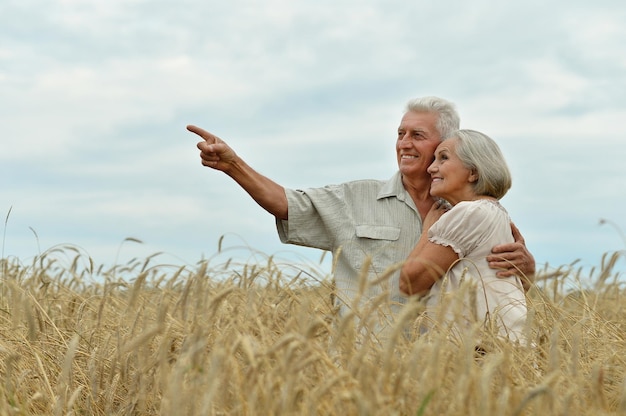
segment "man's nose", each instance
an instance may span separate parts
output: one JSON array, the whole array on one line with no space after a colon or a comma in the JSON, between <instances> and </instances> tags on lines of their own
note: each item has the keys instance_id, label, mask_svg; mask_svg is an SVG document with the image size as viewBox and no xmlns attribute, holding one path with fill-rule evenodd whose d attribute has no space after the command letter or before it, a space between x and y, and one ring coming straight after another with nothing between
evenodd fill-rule
<instances>
[{"instance_id":1,"label":"man's nose","mask_svg":"<svg viewBox=\"0 0 626 416\"><path fill-rule=\"evenodd\" d=\"M406 134L402 136L401 136L399 140L398 139L398 144L401 148L410 144L409 136Z\"/></svg>"}]
</instances>

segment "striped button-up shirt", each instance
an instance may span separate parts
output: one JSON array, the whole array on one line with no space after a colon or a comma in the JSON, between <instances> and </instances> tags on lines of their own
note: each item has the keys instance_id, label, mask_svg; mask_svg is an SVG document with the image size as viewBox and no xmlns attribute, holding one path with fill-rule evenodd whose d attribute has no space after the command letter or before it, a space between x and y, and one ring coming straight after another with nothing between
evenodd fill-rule
<instances>
[{"instance_id":1,"label":"striped button-up shirt","mask_svg":"<svg viewBox=\"0 0 626 416\"><path fill-rule=\"evenodd\" d=\"M360 180L341 184L302 190L286 189L288 204L288 220L277 220L277 229L282 242L331 251L333 256L333 275L336 287L336 300L341 312L345 313L347 308L363 308L374 303L384 306L389 314L382 319L388 319L397 312L406 299L399 291L399 268L416 244L421 234L422 222L414 203L402 184L401 174L397 172L389 181L371 180Z\"/></svg>"}]
</instances>

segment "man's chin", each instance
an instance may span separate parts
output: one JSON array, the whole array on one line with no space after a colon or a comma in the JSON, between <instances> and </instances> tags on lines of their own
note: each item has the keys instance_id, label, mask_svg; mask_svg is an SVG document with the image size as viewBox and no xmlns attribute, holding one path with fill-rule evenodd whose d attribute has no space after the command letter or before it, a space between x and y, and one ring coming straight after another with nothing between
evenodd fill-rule
<instances>
[{"instance_id":1,"label":"man's chin","mask_svg":"<svg viewBox=\"0 0 626 416\"><path fill-rule=\"evenodd\" d=\"M399 170L402 175L408 178L417 178L423 176L425 176L424 171L421 167L416 166L415 164L411 165L407 164L400 164L399 166Z\"/></svg>"}]
</instances>

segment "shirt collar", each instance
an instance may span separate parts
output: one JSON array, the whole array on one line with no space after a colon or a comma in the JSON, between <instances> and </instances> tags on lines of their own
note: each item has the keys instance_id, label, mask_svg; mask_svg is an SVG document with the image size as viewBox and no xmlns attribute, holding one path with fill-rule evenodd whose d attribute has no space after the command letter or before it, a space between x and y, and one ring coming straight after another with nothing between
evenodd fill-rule
<instances>
[{"instance_id":1,"label":"shirt collar","mask_svg":"<svg viewBox=\"0 0 626 416\"><path fill-rule=\"evenodd\" d=\"M388 181L384 183L379 192L377 196L377 200L394 197L403 202L411 208L414 212L418 213L417 209L414 202L407 191L403 184L402 179L402 174L398 171L395 175L391 177Z\"/></svg>"},{"instance_id":2,"label":"shirt collar","mask_svg":"<svg viewBox=\"0 0 626 416\"><path fill-rule=\"evenodd\" d=\"M400 172L398 170L388 181L384 183L377 196L377 199L380 199L390 197L396 197L401 200L405 200L408 194L402 182L402 177Z\"/></svg>"}]
</instances>

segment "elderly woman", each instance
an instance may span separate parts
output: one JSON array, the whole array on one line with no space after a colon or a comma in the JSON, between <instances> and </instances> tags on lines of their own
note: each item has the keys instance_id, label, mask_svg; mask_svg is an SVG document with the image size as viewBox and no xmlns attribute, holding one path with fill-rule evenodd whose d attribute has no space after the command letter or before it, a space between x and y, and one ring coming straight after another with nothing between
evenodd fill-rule
<instances>
[{"instance_id":1,"label":"elderly woman","mask_svg":"<svg viewBox=\"0 0 626 416\"><path fill-rule=\"evenodd\" d=\"M409 295L415 294L426 295L426 315L432 323L449 324L456 331L463 332L476 324L495 329L500 336L522 342L527 311L524 290L520 277L497 278L494 270L489 268L486 258L494 245L513 242L510 217L498 201L505 195L511 185L511 175L500 149L494 141L480 132L469 130L459 130L450 138L441 142L435 153L435 159L428 169L432 179L430 195L441 198L429 212L424 222L422 236L401 269L400 290Z\"/></svg>"}]
</instances>

